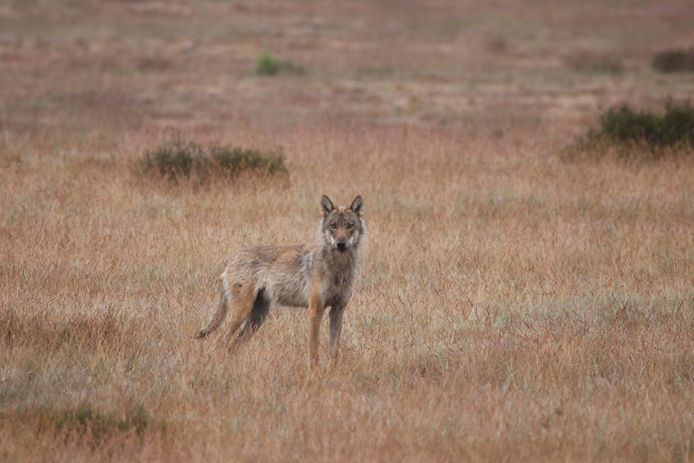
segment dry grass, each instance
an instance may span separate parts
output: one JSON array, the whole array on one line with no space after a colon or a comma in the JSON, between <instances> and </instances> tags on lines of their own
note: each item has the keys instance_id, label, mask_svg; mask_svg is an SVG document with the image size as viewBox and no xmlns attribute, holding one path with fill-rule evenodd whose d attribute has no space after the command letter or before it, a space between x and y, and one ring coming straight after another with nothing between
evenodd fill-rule
<instances>
[{"instance_id":1,"label":"dry grass","mask_svg":"<svg viewBox=\"0 0 694 463\"><path fill-rule=\"evenodd\" d=\"M632 43L663 35L651 21L679 17L662 41L689 32L693 11L674 2L640 7L530 8L521 2L508 4L514 21L495 10L473 9L489 30L486 36L443 1L425 12L373 2L326 6L298 3L280 14L267 4L123 2L81 3L42 15L41 5L16 2L2 8L0 95L4 102L0 120L0 461L202 461L396 460L413 461L693 461L694 450L694 164L684 156L636 166L614 161L563 163L557 153L595 117L600 91L610 100L627 95L644 104L662 97L656 83L663 78L672 97L691 92L691 82L678 76L659 76L648 69L648 53L635 56L644 66L617 76L573 72L560 65L576 32L588 30L609 38L616 20L644 21ZM323 191L343 203L359 192L364 196L369 239L355 294L346 314L341 365L308 378L306 320L302 312L276 311L246 348L233 356L192 336L209 316L225 254L248 243L297 243L313 238ZM166 139L165 126L173 126L191 141L284 149L291 184L256 178L198 188L145 183L131 167L142 154ZM264 46L307 63L312 72L302 77L263 79L248 74ZM259 40L267 17L285 35ZM509 44L501 54L484 47L491 36ZM546 33L556 30L556 52L547 58ZM108 35L107 23L130 34L123 42ZM436 58L445 58L432 76L418 72ZM537 34L527 38L511 24L519 19ZM388 49L402 50L391 65L382 59ZM375 63L390 72L359 74ZM223 27L223 14L233 10L232 27ZM473 64L461 78L459 59ZM417 45L398 49L401 39ZM383 28L367 27L382 18Z\"/></svg>"},{"instance_id":2,"label":"dry grass","mask_svg":"<svg viewBox=\"0 0 694 463\"><path fill-rule=\"evenodd\" d=\"M584 50L580 50L566 57L564 61L567 67L578 72L589 72L613 74L619 74L625 70L621 61L618 57L605 54L596 53Z\"/></svg>"}]
</instances>

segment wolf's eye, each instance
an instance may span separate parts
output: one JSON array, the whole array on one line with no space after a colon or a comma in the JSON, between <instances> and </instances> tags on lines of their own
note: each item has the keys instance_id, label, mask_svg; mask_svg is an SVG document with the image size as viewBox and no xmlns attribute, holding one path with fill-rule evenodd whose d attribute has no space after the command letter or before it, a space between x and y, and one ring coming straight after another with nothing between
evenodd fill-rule
<instances>
[{"instance_id":1,"label":"wolf's eye","mask_svg":"<svg viewBox=\"0 0 694 463\"><path fill-rule=\"evenodd\" d=\"M331 223L330 226L331 230L336 230L337 226L335 223Z\"/></svg>"},{"instance_id":2,"label":"wolf's eye","mask_svg":"<svg viewBox=\"0 0 694 463\"><path fill-rule=\"evenodd\" d=\"M354 228L354 224L350 223L351 224L348 224L347 228L349 229L347 230L352 230Z\"/></svg>"}]
</instances>

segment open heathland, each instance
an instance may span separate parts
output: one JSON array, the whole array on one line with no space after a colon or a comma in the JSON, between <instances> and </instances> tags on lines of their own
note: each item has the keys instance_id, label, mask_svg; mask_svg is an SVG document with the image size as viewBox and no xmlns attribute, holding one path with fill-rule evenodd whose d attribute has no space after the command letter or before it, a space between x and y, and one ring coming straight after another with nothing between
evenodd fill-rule
<instances>
[{"instance_id":1,"label":"open heathland","mask_svg":"<svg viewBox=\"0 0 694 463\"><path fill-rule=\"evenodd\" d=\"M78 0L67 2L7 1L0 10L0 461L694 461L694 165L691 145L684 144L665 156L631 162L614 155L567 160L561 153L619 104L661 115L666 102L692 101L694 81L686 72L661 73L650 65L654 52L691 47L694 10L687 1L631 2L430 2L102 1ZM360 271L344 321L340 363L329 369L325 324L320 369L309 375L306 313L277 309L246 347L229 355L216 334L199 342L193 335L209 320L218 296L217 280L231 251L250 244L293 244L315 240L323 192L343 206L361 193L368 230Z\"/></svg>"}]
</instances>

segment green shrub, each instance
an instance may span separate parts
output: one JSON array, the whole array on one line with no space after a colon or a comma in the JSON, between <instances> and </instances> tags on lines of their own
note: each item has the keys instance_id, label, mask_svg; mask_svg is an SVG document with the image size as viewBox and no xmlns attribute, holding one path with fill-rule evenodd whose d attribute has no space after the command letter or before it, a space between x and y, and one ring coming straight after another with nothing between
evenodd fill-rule
<instances>
[{"instance_id":1,"label":"green shrub","mask_svg":"<svg viewBox=\"0 0 694 463\"><path fill-rule=\"evenodd\" d=\"M273 76L280 73L297 74L301 74L305 73L305 69L302 65L286 60L280 60L278 59L268 52L263 52L258 58L256 63L255 74L259 76Z\"/></svg>"},{"instance_id":2,"label":"green shrub","mask_svg":"<svg viewBox=\"0 0 694 463\"><path fill-rule=\"evenodd\" d=\"M149 172L156 171L163 177L173 180L183 177L189 178L195 167L198 172L204 163L208 162L201 147L193 142L186 142L178 138L165 143L153 151L145 153L144 162L145 170Z\"/></svg>"},{"instance_id":3,"label":"green shrub","mask_svg":"<svg viewBox=\"0 0 694 463\"><path fill-rule=\"evenodd\" d=\"M149 176L153 174L171 181L177 181L194 177L198 179L205 179L215 176L229 178L234 178L243 173L249 173L270 176L280 174L289 174L284 162L284 156L280 149L265 152L257 149L223 146L213 146L206 150L196 143L184 141L177 137L160 146L152 151L146 151L141 161L141 171Z\"/></svg>"},{"instance_id":4,"label":"green shrub","mask_svg":"<svg viewBox=\"0 0 694 463\"><path fill-rule=\"evenodd\" d=\"M284 163L284 156L280 150L263 153L257 149L225 147L213 147L210 151L211 157L214 162L225 175L235 176L245 171L251 171L267 175L284 174L288 173L287 169Z\"/></svg>"},{"instance_id":5,"label":"green shrub","mask_svg":"<svg viewBox=\"0 0 694 463\"><path fill-rule=\"evenodd\" d=\"M275 75L279 73L281 66L279 60L278 60L270 54L264 51L257 59L255 74L263 76L270 75Z\"/></svg>"},{"instance_id":6,"label":"green shrub","mask_svg":"<svg viewBox=\"0 0 694 463\"><path fill-rule=\"evenodd\" d=\"M694 72L694 49L676 49L672 50L667 50L655 54L652 60L652 67L657 70L664 73L685 72Z\"/></svg>"},{"instance_id":7,"label":"green shrub","mask_svg":"<svg viewBox=\"0 0 694 463\"><path fill-rule=\"evenodd\" d=\"M571 155L586 154L599 157L610 151L615 152L621 157L635 158L640 157L658 158L667 153L676 151L691 154L694 150L694 107L689 102L679 103L668 102L663 113L635 110L626 105L609 109L601 115L598 127L590 130L567 150Z\"/></svg>"},{"instance_id":8,"label":"green shrub","mask_svg":"<svg viewBox=\"0 0 694 463\"><path fill-rule=\"evenodd\" d=\"M647 111L637 111L625 105L610 109L600 117L600 126L595 136L604 137L612 141L621 143L642 144L651 148L674 147L682 145L694 146L694 107L687 103L674 104L670 102L666 107L664 114L658 114Z\"/></svg>"}]
</instances>

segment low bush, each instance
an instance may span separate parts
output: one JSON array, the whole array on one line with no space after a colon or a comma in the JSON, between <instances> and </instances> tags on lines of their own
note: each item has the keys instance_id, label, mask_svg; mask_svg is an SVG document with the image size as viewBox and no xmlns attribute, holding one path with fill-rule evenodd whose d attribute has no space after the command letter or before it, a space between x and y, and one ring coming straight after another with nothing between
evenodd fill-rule
<instances>
[{"instance_id":1,"label":"low bush","mask_svg":"<svg viewBox=\"0 0 694 463\"><path fill-rule=\"evenodd\" d=\"M262 152L256 149L221 146L211 147L210 155L216 166L226 175L235 176L245 171L250 171L262 173L269 175L282 174L288 174L283 155L280 150L269 152Z\"/></svg>"},{"instance_id":2,"label":"low bush","mask_svg":"<svg viewBox=\"0 0 694 463\"><path fill-rule=\"evenodd\" d=\"M691 155L694 150L694 107L688 102L675 103L669 102L662 113L645 110L635 110L627 105L623 105L609 109L601 115L598 127L590 130L568 149L567 153L571 157L578 156L602 157L605 153L612 152L623 158L659 158L666 154L676 152Z\"/></svg>"},{"instance_id":3,"label":"low bush","mask_svg":"<svg viewBox=\"0 0 694 463\"><path fill-rule=\"evenodd\" d=\"M673 49L659 52L655 54L652 60L652 67L658 71L665 73L684 72L694 72L694 49Z\"/></svg>"},{"instance_id":4,"label":"low bush","mask_svg":"<svg viewBox=\"0 0 694 463\"><path fill-rule=\"evenodd\" d=\"M256 62L255 74L259 76L273 76L281 73L292 74L304 74L306 71L302 65L288 60L280 60L268 52L263 52L258 58Z\"/></svg>"},{"instance_id":5,"label":"low bush","mask_svg":"<svg viewBox=\"0 0 694 463\"><path fill-rule=\"evenodd\" d=\"M154 175L174 182L184 179L189 179L193 177L199 180L214 177L222 177L228 179L233 179L244 173L264 176L287 175L288 171L285 165L283 153L280 149L269 151L263 151L252 148L221 146L213 146L208 149L204 149L195 142L185 141L177 137L146 153L140 160L141 170L145 175Z\"/></svg>"},{"instance_id":6,"label":"low bush","mask_svg":"<svg viewBox=\"0 0 694 463\"><path fill-rule=\"evenodd\" d=\"M649 111L637 111L625 105L610 109L601 116L599 129L594 136L607 138L612 141L620 143L641 144L651 148L675 147L682 146L691 147L694 143L694 107L687 103L674 104L670 102L666 107L664 114L660 114Z\"/></svg>"},{"instance_id":7,"label":"low bush","mask_svg":"<svg viewBox=\"0 0 694 463\"><path fill-rule=\"evenodd\" d=\"M171 180L176 180L180 178L189 178L194 171L198 173L209 170L209 160L200 146L193 142L186 142L176 137L175 139L168 141L152 151L146 152L142 161L144 170L149 173L156 172L161 176Z\"/></svg>"}]
</instances>

